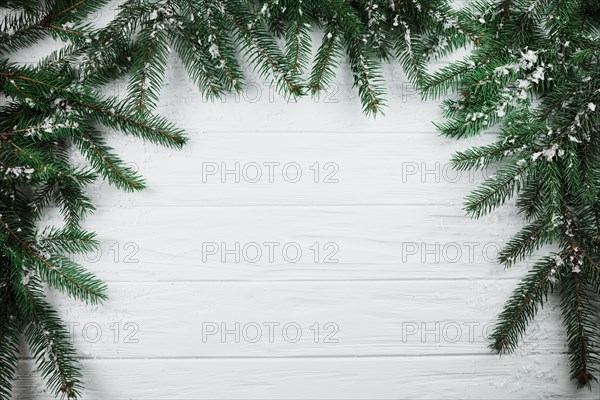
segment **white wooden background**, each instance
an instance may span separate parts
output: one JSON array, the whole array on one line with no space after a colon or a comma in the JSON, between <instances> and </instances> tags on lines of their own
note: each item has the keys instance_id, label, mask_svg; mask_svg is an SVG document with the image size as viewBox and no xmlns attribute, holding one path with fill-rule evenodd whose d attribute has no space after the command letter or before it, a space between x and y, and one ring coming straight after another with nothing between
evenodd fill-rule
<instances>
[{"instance_id":1,"label":"white wooden background","mask_svg":"<svg viewBox=\"0 0 600 400\"><path fill-rule=\"evenodd\" d=\"M540 313L528 336L515 355L499 357L488 350L486 336L503 304L526 271L526 264L507 271L493 261L496 249L518 230L521 221L511 205L475 222L461 211L462 198L482 179L482 173L457 175L446 165L453 151L493 140L493 134L456 143L438 136L430 121L442 119L436 102L422 102L397 65L386 65L389 107L385 117L364 118L345 65L326 98L288 104L251 73L249 88L239 100L232 95L224 102L204 102L178 61L173 57L159 111L190 133L190 143L183 151L173 151L114 134L111 144L147 177L148 191L132 194L122 193L103 182L89 189L99 210L85 222L102 240L102 253L81 260L109 284L110 301L100 307L87 307L53 294L54 302L70 325L86 379L85 400L239 398L426 398L489 399L570 398L598 399L599 388L578 391L568 379L568 359L556 300ZM234 255L202 257L203 242L227 245L278 242L272 261L264 244L262 260L252 264L253 251L235 263ZM15 399L40 399L50 397L34 371L33 360L23 359ZM219 175L202 176L203 165L233 168L236 162L249 173L237 183L231 173L223 184ZM286 182L280 168L289 162L300 166L303 175L297 183ZM210 325L234 330L238 323L241 337L202 334ZM295 264L293 247L285 260L280 249L289 242L302 249L302 256ZM47 50L48 44L21 54L25 63ZM252 184L254 162L263 166L263 179ZM270 183L265 162L280 162ZM125 81L106 89L124 97ZM322 182L335 166L337 183ZM317 162L321 170L316 184L312 166ZM333 248L337 263L323 261ZM317 261L311 248L316 241L320 248ZM295 343L295 327L301 327L302 337ZM256 341L256 325L262 327L262 336ZM291 327L285 337L281 328L286 324ZM294 179L293 169L288 169L288 180ZM272 339L267 324L275 326Z\"/></svg>"}]
</instances>

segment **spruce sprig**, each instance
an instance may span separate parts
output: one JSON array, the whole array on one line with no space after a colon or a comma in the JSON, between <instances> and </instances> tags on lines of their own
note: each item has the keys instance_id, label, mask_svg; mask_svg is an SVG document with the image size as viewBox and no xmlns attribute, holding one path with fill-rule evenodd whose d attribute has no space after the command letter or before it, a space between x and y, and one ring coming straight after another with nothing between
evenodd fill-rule
<instances>
[{"instance_id":1,"label":"spruce sprig","mask_svg":"<svg viewBox=\"0 0 600 400\"><path fill-rule=\"evenodd\" d=\"M492 336L492 349L501 353L513 351L549 293L556 291L560 297L571 367L571 377L580 386L590 386L600 375L600 327L599 323L600 269L598 265L600 249L600 137L598 130L600 123L600 1L475 0L458 14L458 23L473 41L473 49L469 57L429 74L422 89L425 97L437 97L452 91L458 92L458 96L443 103L446 122L438 125L444 135L454 138L476 135L492 127L501 130L496 143L459 152L453 158L454 167L462 170L484 168L494 164L500 166L499 172L488 179L467 198L465 209L472 216L479 217L492 211L516 195L517 206L527 223L506 245L499 255L499 261L508 267L531 256L546 245L553 244L557 250L543 257L533 266L505 305Z\"/></svg>"},{"instance_id":2,"label":"spruce sprig","mask_svg":"<svg viewBox=\"0 0 600 400\"><path fill-rule=\"evenodd\" d=\"M261 78L272 80L283 96L292 100L307 94L317 95L331 84L338 65L346 58L352 72L364 113L380 114L384 108L384 84L380 69L382 60L399 59L412 82L420 84L425 81L426 61L463 46L467 40L466 32L459 25L454 11L445 0L415 0L407 1L367 0L356 1L336 0L280 0L260 1L218 0L214 1L166 0L158 1L128 0L120 6L116 17L94 37L87 47L86 69L105 68L118 64L125 49L134 47L130 69L129 96L131 110L135 112L152 111L158 101L171 46L204 96L211 98L221 96L231 91L243 91L244 81L241 65L244 61L249 63ZM312 33L317 27L325 30L315 57L311 60Z\"/></svg>"},{"instance_id":3,"label":"spruce sprig","mask_svg":"<svg viewBox=\"0 0 600 400\"><path fill-rule=\"evenodd\" d=\"M81 219L94 210L94 205L86 193L86 186L101 176L123 190L136 190L143 188L143 182L107 145L104 138L107 128L175 148L180 147L186 142L182 132L164 119L152 114L132 112L127 104L100 94L96 86L109 81L122 74L128 64L124 62L117 68L105 66L92 69L80 68L79 58L88 52L89 39L96 33L85 21L86 16L106 3L105 1L48 1L37 7L29 7L23 2L1 3L11 7L0 23L0 91L6 100L0 106L0 398L9 400L18 362L21 342L28 346L49 389L58 396L76 399L82 392L82 378L75 351L67 330L58 313L46 299L47 285L74 299L90 304L97 304L106 300L106 285L83 266L72 261L69 254L91 251L98 247L93 233L81 229ZM49 55L35 65L24 65L11 62L16 51L46 36L66 41L64 48ZM40 218L49 207L58 207L64 219L61 227L38 227ZM86 166L74 165L70 156L76 147L90 164Z\"/></svg>"}]
</instances>

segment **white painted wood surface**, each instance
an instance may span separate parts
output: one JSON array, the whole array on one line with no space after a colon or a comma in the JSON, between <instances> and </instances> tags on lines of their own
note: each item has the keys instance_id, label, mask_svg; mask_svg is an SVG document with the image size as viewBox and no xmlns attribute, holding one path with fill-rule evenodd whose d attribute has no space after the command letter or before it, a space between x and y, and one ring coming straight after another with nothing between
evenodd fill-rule
<instances>
[{"instance_id":1,"label":"white painted wood surface","mask_svg":"<svg viewBox=\"0 0 600 400\"><path fill-rule=\"evenodd\" d=\"M303 99L297 104L288 104L260 82L251 84L244 96L213 104L203 101L175 58L171 64L159 112L187 130L191 143L179 153L116 135L110 140L119 153L137 166L149 182L146 193L123 194L103 182L89 189L99 209L86 223L102 240L102 252L81 260L109 284L110 300L103 306L90 308L53 294L54 301L71 327L87 381L84 399L150 399L252 398L454 398L459 399L598 398L599 388L578 391L570 381L558 306L550 302L515 355L499 357L489 352L486 336L499 310L526 270L526 263L506 271L494 261L495 252L522 224L511 204L476 222L462 214L462 198L483 179L482 173L457 175L446 166L452 151L492 140L494 134L454 143L437 135L430 121L442 119L436 102L422 103L397 66L386 66L389 106L386 117L364 118L348 72L341 72L327 99ZM49 398L29 359L22 362L15 398L21 399ZM236 184L234 175L206 175L215 166L233 168L240 164L240 182ZM293 184L295 174L281 175L282 166L292 163L302 169L302 178ZM259 164L264 176L256 182L250 173ZM123 96L125 83L106 89ZM266 165L277 166L270 182ZM240 251L222 254L223 246L233 250L238 243ZM240 331L220 336L224 328L235 331L238 323ZM296 260L292 250L300 248L303 255ZM22 54L26 62L36 52ZM321 172L315 182L315 167Z\"/></svg>"}]
</instances>

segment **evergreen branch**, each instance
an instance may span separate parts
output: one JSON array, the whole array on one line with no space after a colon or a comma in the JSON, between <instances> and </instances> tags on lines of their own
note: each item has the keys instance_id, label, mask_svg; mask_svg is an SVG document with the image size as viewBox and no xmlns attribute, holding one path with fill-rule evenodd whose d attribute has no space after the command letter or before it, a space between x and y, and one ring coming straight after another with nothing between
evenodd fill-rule
<instances>
[{"instance_id":1,"label":"evergreen branch","mask_svg":"<svg viewBox=\"0 0 600 400\"><path fill-rule=\"evenodd\" d=\"M60 11L54 15L53 15L52 19L55 19L72 11L81 6L89 0L80 0L75 3Z\"/></svg>"},{"instance_id":2,"label":"evergreen branch","mask_svg":"<svg viewBox=\"0 0 600 400\"><path fill-rule=\"evenodd\" d=\"M286 57L290 71L293 76L299 76L306 67L309 61L311 41L309 31L310 24L308 17L307 8L304 2L309 2L309 0L292 0L286 5L286 9L290 9L290 17L291 21L286 32Z\"/></svg>"},{"instance_id":3,"label":"evergreen branch","mask_svg":"<svg viewBox=\"0 0 600 400\"><path fill-rule=\"evenodd\" d=\"M94 176L84 172L73 172L64 170L49 163L44 162L41 158L40 154L28 149L29 150L24 149L16 144L13 140L7 138L6 142L13 147L19 152L25 156L39 166L41 171L44 172L52 171L57 175L67 178L71 178L75 180L82 180L86 181L92 180Z\"/></svg>"},{"instance_id":4,"label":"evergreen branch","mask_svg":"<svg viewBox=\"0 0 600 400\"><path fill-rule=\"evenodd\" d=\"M487 58L477 61L468 57L464 60L453 64L449 66L444 67L426 78L421 88L422 95L424 99L430 99L443 96L447 94L449 90L456 89L463 76L474 69L478 66L487 64L490 60Z\"/></svg>"},{"instance_id":5,"label":"evergreen branch","mask_svg":"<svg viewBox=\"0 0 600 400\"><path fill-rule=\"evenodd\" d=\"M129 83L129 97L133 110L138 113L144 113L154 108L159 98L161 86L169 51L167 43L168 34L167 29L169 15L167 10L159 9L152 12L157 16L145 24L139 34L135 52L131 75Z\"/></svg>"},{"instance_id":6,"label":"evergreen branch","mask_svg":"<svg viewBox=\"0 0 600 400\"><path fill-rule=\"evenodd\" d=\"M600 345L598 337L599 326L589 314L596 306L587 300L589 296L588 284L578 271L569 272L563 279L564 283L561 286L562 301L561 306L567 331L571 371L571 379L575 380L579 387L590 386L593 381L598 381L594 374L598 372L597 365L600 360L599 355Z\"/></svg>"},{"instance_id":7,"label":"evergreen branch","mask_svg":"<svg viewBox=\"0 0 600 400\"><path fill-rule=\"evenodd\" d=\"M341 54L341 45L338 40L338 32L339 28L337 22L331 22L326 27L322 43L317 52L316 58L310 76L308 86L312 94L314 95L327 88L331 81L334 75L334 69L338 64L336 60Z\"/></svg>"},{"instance_id":8,"label":"evergreen branch","mask_svg":"<svg viewBox=\"0 0 600 400\"><path fill-rule=\"evenodd\" d=\"M97 250L99 244L95 237L95 233L82 231L78 229L47 227L41 233L35 244L41 251L58 254L63 253L79 254L91 252Z\"/></svg>"},{"instance_id":9,"label":"evergreen branch","mask_svg":"<svg viewBox=\"0 0 600 400\"><path fill-rule=\"evenodd\" d=\"M332 14L331 19L337 21L343 34L343 43L349 58L350 69L354 73L355 84L358 88L364 113L368 115L375 115L382 112L382 108L384 104L383 97L383 90L380 85L381 81L380 66L378 61L371 52L366 49L364 38L364 28L361 24L356 12L344 2L339 0L331 0Z\"/></svg>"},{"instance_id":10,"label":"evergreen branch","mask_svg":"<svg viewBox=\"0 0 600 400\"><path fill-rule=\"evenodd\" d=\"M512 352L517 346L520 338L526 333L526 329L537 313L539 305L543 307L544 302L553 286L553 279L556 275L562 261L557 263L556 258L546 257L536 263L528 274L519 285L506 304L502 312L498 318L498 322L491 335L492 343L490 347L498 353L503 353Z\"/></svg>"},{"instance_id":11,"label":"evergreen branch","mask_svg":"<svg viewBox=\"0 0 600 400\"><path fill-rule=\"evenodd\" d=\"M501 161L510 156L517 158L520 153L519 150L523 144L523 140L511 142L504 140L493 144L475 147L462 151L456 152L452 157L451 162L454 168L461 171L473 169L483 169L493 164Z\"/></svg>"},{"instance_id":12,"label":"evergreen branch","mask_svg":"<svg viewBox=\"0 0 600 400\"><path fill-rule=\"evenodd\" d=\"M241 84L243 77L239 64L235 56L235 51L228 37L222 34L218 29L223 27L224 23L216 18L219 14L215 9L213 3L206 0L203 0L203 6L199 12L203 15L208 33L208 42L212 48L211 59L218 60L219 64L216 67L218 76L218 70L223 70L227 84L225 86L225 90L229 91L232 90L238 91L242 89ZM188 0L187 3L190 4L190 8L194 10L192 1ZM209 48L209 53L211 52L211 48Z\"/></svg>"},{"instance_id":13,"label":"evergreen branch","mask_svg":"<svg viewBox=\"0 0 600 400\"><path fill-rule=\"evenodd\" d=\"M306 86L314 96L333 81L340 59L345 51L365 114L379 113L383 105L382 60L399 61L410 80L420 87L424 98L441 96L456 88L458 97L443 102L445 123L437 125L446 135L457 138L478 134L497 125L502 130L496 143L463 151L452 157L455 168L462 170L502 165L496 177L487 180L467 198L466 211L477 218L514 197L527 225L508 242L499 258L508 266L525 259L546 244L555 243L561 250L536 264L515 291L500 316L492 347L499 352L512 351L549 292L559 284L573 378L587 387L597 376L599 334L597 318L600 290L600 197L600 142L598 138L600 95L598 3L581 1L475 0L457 12L444 0L322 0L280 0L274 1L204 0L124 1L112 22L96 29L84 22L88 14L109 2L105 0L53 0L45 2L3 1L0 6L9 5L12 11L0 20L0 94L10 97L10 103L0 105L0 212L8 230L0 229L0 399L8 398L15 373L19 335L24 336L54 394L77 397L81 382L75 355L55 311L45 303L41 284L47 283L73 297L91 303L102 300L104 284L64 255L88 250L97 245L92 234L80 230L81 218L95 209L84 188L99 175L122 190L141 190L144 181L109 148L96 124L173 148L185 144L183 133L165 119L150 113L158 102L168 62L169 45L173 43L189 75L204 94L215 96L242 89L243 75L239 60L244 56L261 76L274 81L285 97L304 95L302 75L311 62L310 28L324 27L324 37L315 55ZM47 36L69 43L34 66L16 65L11 53ZM469 57L427 74L426 61L463 47L469 40L474 45ZM98 87L130 73L130 95L125 103L101 96ZM51 204L59 207L66 227L38 233L36 223ZM92 168L77 168L69 158L69 144L77 146Z\"/></svg>"},{"instance_id":14,"label":"evergreen branch","mask_svg":"<svg viewBox=\"0 0 600 400\"><path fill-rule=\"evenodd\" d=\"M230 71L227 71L224 76L220 73L214 73L214 69L208 70L213 63L212 58L201 42L190 37L184 25L178 24L172 39L175 44L176 49L189 74L199 87L208 97L222 95L230 83L232 88L235 83L239 89L239 84L236 78L232 76ZM200 27L194 27L195 31L200 35Z\"/></svg>"},{"instance_id":15,"label":"evergreen branch","mask_svg":"<svg viewBox=\"0 0 600 400\"><path fill-rule=\"evenodd\" d=\"M55 310L43 300L43 294L36 279L32 279L27 285L13 281L13 286L18 299L20 313L28 323L25 328L23 334L32 352L39 370L47 382L48 387L53 391L56 396L61 395L70 398L76 398L80 395L81 381L81 374L78 369L78 365L73 347L70 341L69 336Z\"/></svg>"},{"instance_id":16,"label":"evergreen branch","mask_svg":"<svg viewBox=\"0 0 600 400\"><path fill-rule=\"evenodd\" d=\"M102 174L104 178L108 180L118 188L130 191L144 189L145 186L142 178L136 175L136 173L125 165L118 157L111 153L111 149L103 143L100 135L92 134L92 129L88 129L89 133L82 133L81 137L76 137L75 140L81 152L86 155L96 170Z\"/></svg>"},{"instance_id":17,"label":"evergreen branch","mask_svg":"<svg viewBox=\"0 0 600 400\"><path fill-rule=\"evenodd\" d=\"M407 23L400 19L400 14L397 13L399 24L402 28L401 39L396 41L398 42L397 51L397 56L401 61L405 70L407 73L412 83L418 87L422 87L425 85L427 77L425 71L425 58L423 57L419 58L415 53L413 49L412 36L410 29Z\"/></svg>"},{"instance_id":18,"label":"evergreen branch","mask_svg":"<svg viewBox=\"0 0 600 400\"><path fill-rule=\"evenodd\" d=\"M84 32L72 29L65 28L61 26L51 24L47 26L53 29L59 31L70 34L78 36L83 36L84 34Z\"/></svg>"},{"instance_id":19,"label":"evergreen branch","mask_svg":"<svg viewBox=\"0 0 600 400\"><path fill-rule=\"evenodd\" d=\"M471 215L477 218L491 211L495 208L502 204L516 192L518 192L524 178L526 178L526 172L529 167L528 163L520 166L516 165L510 166L498 171L496 175L488 179L468 196L465 203L465 210Z\"/></svg>"},{"instance_id":20,"label":"evergreen branch","mask_svg":"<svg viewBox=\"0 0 600 400\"><path fill-rule=\"evenodd\" d=\"M552 243L555 238L555 230L551 220L546 217L542 217L523 228L509 242L501 251L498 256L499 262L504 264L508 267L532 255L534 251L539 249L546 244Z\"/></svg>"},{"instance_id":21,"label":"evergreen branch","mask_svg":"<svg viewBox=\"0 0 600 400\"><path fill-rule=\"evenodd\" d=\"M80 105L92 111L91 115L92 119L106 126L123 131L136 136L150 140L163 145L172 147L179 148L185 144L186 140L181 131L176 129L164 119L154 116L142 119L116 111L112 105L99 103L95 104L88 102L81 102Z\"/></svg>"},{"instance_id":22,"label":"evergreen branch","mask_svg":"<svg viewBox=\"0 0 600 400\"><path fill-rule=\"evenodd\" d=\"M65 28L54 23L74 10L81 7L87 0L81 0L73 4L67 3L67 7L56 10L52 9L43 9L36 12L22 14L20 17L6 17L2 25L6 28L12 26L10 34L6 35L5 32L0 32L0 36L8 36L0 44L0 53L17 50L32 44L43 37L47 30L49 34L52 30L60 31L77 36L83 36L83 32ZM91 11L103 5L106 1L103 0L97 1L93 5L80 13L78 17L82 18ZM42 11L46 11L43 16L39 15Z\"/></svg>"},{"instance_id":23,"label":"evergreen branch","mask_svg":"<svg viewBox=\"0 0 600 400\"><path fill-rule=\"evenodd\" d=\"M6 264L6 260L3 256L0 261L2 264L0 280L0 382L0 400L11 400L12 384L16 374L19 358L19 329L15 312L14 297L10 291L11 284L9 270Z\"/></svg>"},{"instance_id":24,"label":"evergreen branch","mask_svg":"<svg viewBox=\"0 0 600 400\"><path fill-rule=\"evenodd\" d=\"M253 54L251 61L256 62L261 59L263 63L259 70L264 76L269 69L279 85L285 87L288 94L294 96L302 95L302 87L300 83L295 82L285 67L284 56L279 54L276 43L267 35L256 29L255 25L251 22L245 23L237 16L235 12L224 6L223 12L230 20L234 25L237 30L241 45L247 49L247 53ZM246 11L246 6L237 0L231 2L236 6L238 13ZM246 14L242 14L246 21L252 20Z\"/></svg>"},{"instance_id":25,"label":"evergreen branch","mask_svg":"<svg viewBox=\"0 0 600 400\"><path fill-rule=\"evenodd\" d=\"M97 304L106 299L104 284L92 274L86 272L83 268L64 258L57 256L51 258L43 255L30 243L25 241L0 218L0 223L12 238L18 243L21 248L32 260L35 264L39 266L38 271L43 279L56 288L63 289L74 298L84 301L90 304Z\"/></svg>"},{"instance_id":26,"label":"evergreen branch","mask_svg":"<svg viewBox=\"0 0 600 400\"><path fill-rule=\"evenodd\" d=\"M466 211L477 218L504 203L509 198L517 194L517 205L528 224L511 239L499 255L500 261L509 266L530 256L546 244L557 244L561 251L553 257L546 257L532 268L504 307L494 334L492 348L499 352L512 351L547 294L556 284L560 285L561 306L566 327L572 378L581 386L588 386L597 379L599 360L598 351L600 340L597 318L600 290L600 274L596 261L599 251L600 209L598 205L600 146L597 135L597 127L600 119L596 109L600 100L599 57L593 56L598 39L598 25L587 23L600 13L597 5L557 0L528 2L477 0L459 12L459 19L469 32L480 32L471 55L432 74L424 85L424 98L446 94L451 87L461 94L460 99L444 101L446 122L437 126L447 135L458 138L479 133L496 125L501 127L501 138L494 144L472 148L458 153L453 158L454 167L462 170L485 168L493 164L501 165L500 172L467 197Z\"/></svg>"}]
</instances>

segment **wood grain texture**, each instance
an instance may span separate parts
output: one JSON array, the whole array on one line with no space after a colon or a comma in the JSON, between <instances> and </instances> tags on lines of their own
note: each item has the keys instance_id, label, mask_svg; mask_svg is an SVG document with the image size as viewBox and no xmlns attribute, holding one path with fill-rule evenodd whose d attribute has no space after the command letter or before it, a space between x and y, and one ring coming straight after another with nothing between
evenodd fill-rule
<instances>
[{"instance_id":1,"label":"wood grain texture","mask_svg":"<svg viewBox=\"0 0 600 400\"><path fill-rule=\"evenodd\" d=\"M278 281L301 280L385 280L513 278L522 274L523 265L505 272L496 262L497 251L519 227L521 221L507 208L495 215L476 221L462 215L459 207L393 206L237 206L183 207L158 205L154 206L101 207L86 223L90 228L100 226L99 234L103 244L101 251L77 258L107 281ZM300 248L301 257L296 261L294 248ZM274 243L272 254L265 243ZM209 244L217 245L217 249L209 249ZM288 244L288 257L283 251Z\"/></svg>"},{"instance_id":2,"label":"wood grain texture","mask_svg":"<svg viewBox=\"0 0 600 400\"><path fill-rule=\"evenodd\" d=\"M466 145L441 138L436 133L416 133L400 130L382 133L378 132L269 131L251 132L214 131L199 133L182 152L165 153L164 149L150 149L120 140L118 146L130 162L148 177L149 191L140 196L131 196L134 205L156 205L158 198L170 205L185 206L281 204L286 205L456 205L462 205L464 194L496 171L490 170L473 172L453 170L449 161L452 153ZM106 204L103 185L96 187L97 198L100 204ZM165 164L171 165L173 173L163 174ZM179 191L185 186L186 192Z\"/></svg>"},{"instance_id":3,"label":"wood grain texture","mask_svg":"<svg viewBox=\"0 0 600 400\"><path fill-rule=\"evenodd\" d=\"M310 358L299 360L238 360L222 359L200 360L189 359L133 360L82 360L84 371L88 379L88 390L83 399L145 400L166 399L174 400L225 399L279 399L283 398L304 399L308 398L333 399L511 399L517 400L546 398L553 399L597 399L596 395L585 391L577 391L568 381L568 364L563 357L554 355L539 355L534 358L513 356L500 359L494 356L402 357L378 358ZM22 399L27 399L44 389L26 373L31 371L31 363L23 363L21 371L26 377L19 381L18 393Z\"/></svg>"},{"instance_id":4,"label":"wood grain texture","mask_svg":"<svg viewBox=\"0 0 600 400\"><path fill-rule=\"evenodd\" d=\"M516 280L443 281L432 280L426 285L418 281L404 281L298 282L203 282L112 283L110 287L110 301L101 307L90 309L72 302L56 300L70 326L78 347L84 356L98 358L235 358L254 357L267 358L290 357L364 357L472 355L490 355L488 336L493 327L493 317L501 308L501 295L516 285ZM564 352L564 332L555 315L560 309L552 304L539 317L523 341L522 351L532 354Z\"/></svg>"}]
</instances>

